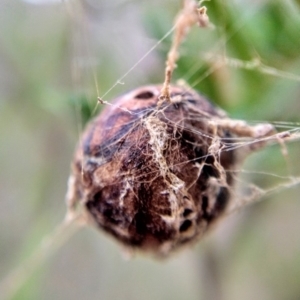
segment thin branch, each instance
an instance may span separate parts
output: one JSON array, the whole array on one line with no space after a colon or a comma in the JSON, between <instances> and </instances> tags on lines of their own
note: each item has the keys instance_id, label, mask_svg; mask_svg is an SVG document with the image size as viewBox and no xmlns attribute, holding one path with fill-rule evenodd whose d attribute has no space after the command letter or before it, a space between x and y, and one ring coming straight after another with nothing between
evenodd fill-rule
<instances>
[{"instance_id":1,"label":"thin branch","mask_svg":"<svg viewBox=\"0 0 300 300\"><path fill-rule=\"evenodd\" d=\"M176 67L176 63L179 57L178 49L180 45L186 36L191 27L197 24L201 27L207 27L210 25L208 17L206 13L207 9L203 6L204 7L197 8L197 3L192 0L185 0L184 5L182 10L177 17L175 23L175 32L170 50L167 57L165 72L165 78L163 86L161 91L160 100L158 103L159 107L164 101L170 101L170 84L173 72Z\"/></svg>"},{"instance_id":2,"label":"thin branch","mask_svg":"<svg viewBox=\"0 0 300 300\"><path fill-rule=\"evenodd\" d=\"M1 299L12 299L15 295L25 283L42 264L65 243L74 233L78 231L79 226L75 226L81 224L77 222L80 215L72 214L67 214L65 220L51 233L42 240L40 244L34 252L22 263L13 270L1 281L0 286L0 291Z\"/></svg>"}]
</instances>

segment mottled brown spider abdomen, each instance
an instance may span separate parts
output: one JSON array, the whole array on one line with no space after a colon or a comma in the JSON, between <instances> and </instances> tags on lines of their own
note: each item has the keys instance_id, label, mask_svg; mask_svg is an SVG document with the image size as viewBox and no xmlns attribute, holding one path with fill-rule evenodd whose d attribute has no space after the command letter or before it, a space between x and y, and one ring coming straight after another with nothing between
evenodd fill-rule
<instances>
[{"instance_id":1,"label":"mottled brown spider abdomen","mask_svg":"<svg viewBox=\"0 0 300 300\"><path fill-rule=\"evenodd\" d=\"M227 126L217 126L227 120L225 113L214 107L205 99L193 90L175 86L171 87L171 102L166 102L157 107L161 86L146 86L128 93L118 98L90 123L83 135L78 147L73 164L69 190L68 203L71 210L78 202L84 204L89 219L127 246L153 252L159 255L164 255L201 237L213 223L223 215L230 202L233 179L232 173L239 162L237 150L225 150L225 146L231 145L237 135Z\"/></svg>"}]
</instances>

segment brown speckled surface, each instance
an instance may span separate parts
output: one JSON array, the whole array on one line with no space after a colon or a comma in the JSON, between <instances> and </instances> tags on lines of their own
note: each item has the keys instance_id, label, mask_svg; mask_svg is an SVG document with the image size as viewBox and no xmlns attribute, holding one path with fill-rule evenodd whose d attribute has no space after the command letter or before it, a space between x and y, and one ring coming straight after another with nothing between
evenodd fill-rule
<instances>
[{"instance_id":1,"label":"brown speckled surface","mask_svg":"<svg viewBox=\"0 0 300 300\"><path fill-rule=\"evenodd\" d=\"M230 188L233 183L230 173L224 170L228 169L233 170L235 166L235 151L221 152L220 156L212 154L210 149L216 138L220 140L232 137L231 132L218 128L215 133L207 121L226 117L223 111L215 108L205 99L194 91L178 87L171 87L172 103L164 103L160 108L156 107L161 86L146 86L128 93L116 99L111 106L107 106L102 113L91 122L84 133L78 148L73 167L74 185L76 199L71 199L70 203L81 201L85 204L90 218L100 227L128 246L153 252L159 255L165 255L177 248L201 237L211 224L225 212L230 200Z\"/></svg>"}]
</instances>

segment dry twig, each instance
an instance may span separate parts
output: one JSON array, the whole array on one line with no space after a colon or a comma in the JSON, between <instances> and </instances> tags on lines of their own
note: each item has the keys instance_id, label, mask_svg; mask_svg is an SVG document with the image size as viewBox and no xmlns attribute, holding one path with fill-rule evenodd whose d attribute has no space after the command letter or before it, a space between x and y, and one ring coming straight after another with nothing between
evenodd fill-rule
<instances>
[{"instance_id":1,"label":"dry twig","mask_svg":"<svg viewBox=\"0 0 300 300\"><path fill-rule=\"evenodd\" d=\"M171 101L170 94L170 85L172 74L176 66L176 62L179 57L178 49L180 45L190 29L193 25L197 24L201 27L208 27L210 23L209 24L209 19L206 13L207 10L205 6L198 8L197 3L193 0L185 0L182 11L181 11L176 19L175 24L175 32L170 50L167 57L165 73L165 80L161 91L160 100L157 105L161 105L165 101Z\"/></svg>"}]
</instances>

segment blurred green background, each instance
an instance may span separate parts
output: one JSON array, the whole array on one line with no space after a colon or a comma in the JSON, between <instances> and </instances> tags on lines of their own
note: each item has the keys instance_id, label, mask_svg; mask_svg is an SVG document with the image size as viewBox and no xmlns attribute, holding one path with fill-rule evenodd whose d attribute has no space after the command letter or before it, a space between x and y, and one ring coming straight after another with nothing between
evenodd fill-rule
<instances>
[{"instance_id":1,"label":"blurred green background","mask_svg":"<svg viewBox=\"0 0 300 300\"><path fill-rule=\"evenodd\" d=\"M64 200L72 153L85 122L89 119L95 106L97 95L94 74L102 96L121 77L170 29L180 6L180 1L96 0L68 1L0 0L0 250L0 279L17 266L37 247L44 236L60 223L66 212ZM295 185L229 217L209 236L192 249L188 249L163 262L140 256L128 261L123 259L119 246L107 237L90 228L83 228L71 239L32 276L12 299L158 299L214 299L218 300L251 299L300 299L300 187ZM180 49L181 56L173 79L184 79L235 118L250 120L279 121L292 122L293 127L299 127L300 95L300 2L289 0L214 0L205 3L215 30L193 29ZM280 176L300 176L299 141L288 145L288 164L282 155L280 147L273 146L253 155L247 161L244 169L250 171L243 180L256 183L264 189L285 182ZM143 84L163 82L165 57L171 41L170 35L106 96L105 100ZM263 64L298 76L298 80L267 75L256 69L248 70L223 66L205 77L217 61L216 55L224 55L246 61L260 60ZM205 58L209 52L215 60L208 62ZM279 177L256 173L256 171L275 174Z\"/></svg>"}]
</instances>

